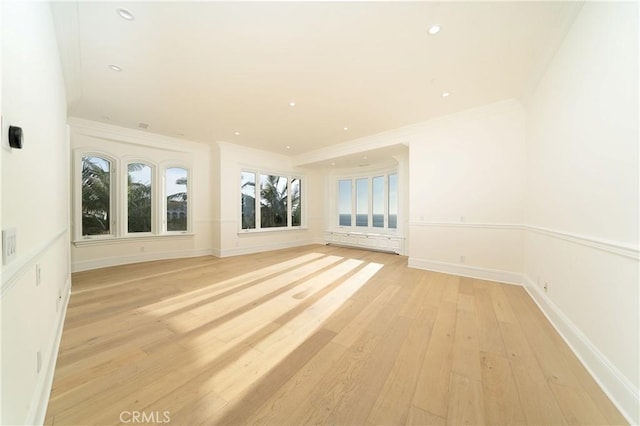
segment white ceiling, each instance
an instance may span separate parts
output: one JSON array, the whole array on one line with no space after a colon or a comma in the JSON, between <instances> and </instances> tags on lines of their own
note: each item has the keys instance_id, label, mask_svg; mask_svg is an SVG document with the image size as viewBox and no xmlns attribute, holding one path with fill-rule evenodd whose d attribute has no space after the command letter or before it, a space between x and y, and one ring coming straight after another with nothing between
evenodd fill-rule
<instances>
[{"instance_id":1,"label":"white ceiling","mask_svg":"<svg viewBox=\"0 0 640 426\"><path fill-rule=\"evenodd\" d=\"M504 99L525 97L540 77L582 4L567 2L474 2L470 3L404 2L67 2L53 5L69 102L69 115L132 128L147 122L148 131L201 142L225 141L286 154L298 155L324 147ZM120 6L135 14L133 22L122 19L115 11ZM439 24L443 30L435 36L427 35L430 24ZM119 65L121 72L110 70L109 64ZM440 95L445 91L452 93L446 99Z\"/></svg>"}]
</instances>

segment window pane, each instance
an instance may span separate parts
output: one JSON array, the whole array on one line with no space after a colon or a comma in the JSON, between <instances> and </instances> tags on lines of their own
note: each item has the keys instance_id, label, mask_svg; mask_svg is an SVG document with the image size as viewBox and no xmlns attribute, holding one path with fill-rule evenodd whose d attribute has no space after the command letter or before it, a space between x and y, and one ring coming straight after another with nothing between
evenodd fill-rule
<instances>
[{"instance_id":1,"label":"window pane","mask_svg":"<svg viewBox=\"0 0 640 426\"><path fill-rule=\"evenodd\" d=\"M368 226L368 178L362 179L356 179L356 226L361 226L365 227Z\"/></svg>"},{"instance_id":2,"label":"window pane","mask_svg":"<svg viewBox=\"0 0 640 426\"><path fill-rule=\"evenodd\" d=\"M143 232L151 232L151 208L152 204L151 195L152 190L151 185L151 167L141 163L133 163L128 165L128 233Z\"/></svg>"},{"instance_id":3,"label":"window pane","mask_svg":"<svg viewBox=\"0 0 640 426\"><path fill-rule=\"evenodd\" d=\"M339 226L351 226L352 214L352 180L339 180Z\"/></svg>"},{"instance_id":4,"label":"window pane","mask_svg":"<svg viewBox=\"0 0 640 426\"><path fill-rule=\"evenodd\" d=\"M398 202L398 189L397 174L391 174L388 178L388 191L389 197L388 201L389 207L388 227L393 229L397 228Z\"/></svg>"},{"instance_id":5,"label":"window pane","mask_svg":"<svg viewBox=\"0 0 640 426\"><path fill-rule=\"evenodd\" d=\"M110 173L111 165L109 161L103 158L94 156L87 156L82 158L82 235L101 235L110 234Z\"/></svg>"},{"instance_id":6,"label":"window pane","mask_svg":"<svg viewBox=\"0 0 640 426\"><path fill-rule=\"evenodd\" d=\"M384 176L372 177L372 223L373 227L377 227L381 228L384 227Z\"/></svg>"},{"instance_id":7,"label":"window pane","mask_svg":"<svg viewBox=\"0 0 640 426\"><path fill-rule=\"evenodd\" d=\"M260 202L261 228L280 227L286 227L288 223L287 210L287 177L268 175L261 175L260 190Z\"/></svg>"},{"instance_id":8,"label":"window pane","mask_svg":"<svg viewBox=\"0 0 640 426\"><path fill-rule=\"evenodd\" d=\"M242 223L242 229L255 229L256 225L255 214L256 179L255 173L243 172L241 174L241 201Z\"/></svg>"},{"instance_id":9,"label":"window pane","mask_svg":"<svg viewBox=\"0 0 640 426\"><path fill-rule=\"evenodd\" d=\"M188 173L186 169L180 168L168 168L166 171L166 183L167 210L167 231L187 231L187 198L188 188L187 183Z\"/></svg>"},{"instance_id":10,"label":"window pane","mask_svg":"<svg viewBox=\"0 0 640 426\"><path fill-rule=\"evenodd\" d=\"M291 217L292 226L301 226L301 184L299 178L292 178L291 183Z\"/></svg>"}]
</instances>

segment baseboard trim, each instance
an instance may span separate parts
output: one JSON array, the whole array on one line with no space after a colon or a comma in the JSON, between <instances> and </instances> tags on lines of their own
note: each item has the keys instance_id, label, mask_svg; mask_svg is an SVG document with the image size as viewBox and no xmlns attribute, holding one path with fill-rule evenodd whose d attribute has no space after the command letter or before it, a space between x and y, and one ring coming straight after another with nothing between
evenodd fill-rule
<instances>
[{"instance_id":1,"label":"baseboard trim","mask_svg":"<svg viewBox=\"0 0 640 426\"><path fill-rule=\"evenodd\" d=\"M72 272L79 272L106 267L152 261L182 258L195 257L213 255L213 250L209 249L199 249L197 250L185 250L166 252L154 252L123 256L112 257L72 262Z\"/></svg>"},{"instance_id":2,"label":"baseboard trim","mask_svg":"<svg viewBox=\"0 0 640 426\"><path fill-rule=\"evenodd\" d=\"M32 400L31 408L27 416L25 424L30 424L39 425L44 424L46 414L50 395L53 383L55 370L67 311L68 304L70 299L71 290L70 281L67 281L68 287L65 292L65 298L61 307L61 311L50 351L43 377L36 386Z\"/></svg>"},{"instance_id":3,"label":"baseboard trim","mask_svg":"<svg viewBox=\"0 0 640 426\"><path fill-rule=\"evenodd\" d=\"M523 281L525 289L569 347L622 414L631 424L640 424L640 400L638 392L630 382L570 320L535 284L531 278L525 275Z\"/></svg>"},{"instance_id":4,"label":"baseboard trim","mask_svg":"<svg viewBox=\"0 0 640 426\"><path fill-rule=\"evenodd\" d=\"M323 245L325 241L321 240L300 240L298 241L286 242L262 245L259 246L243 247L215 250L219 253L219 257L227 257L250 254L258 253L266 251L284 249L316 244Z\"/></svg>"},{"instance_id":5,"label":"baseboard trim","mask_svg":"<svg viewBox=\"0 0 640 426\"><path fill-rule=\"evenodd\" d=\"M408 266L414 268L473 278L511 284L522 285L522 275L519 273L494 269L475 266L457 264L433 260L423 259L418 259L409 257Z\"/></svg>"}]
</instances>

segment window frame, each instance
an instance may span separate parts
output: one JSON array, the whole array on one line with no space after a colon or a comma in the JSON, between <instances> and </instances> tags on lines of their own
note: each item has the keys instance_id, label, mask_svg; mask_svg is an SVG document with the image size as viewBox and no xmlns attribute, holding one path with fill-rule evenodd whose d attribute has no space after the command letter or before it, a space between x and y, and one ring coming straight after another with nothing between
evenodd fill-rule
<instances>
[{"instance_id":1,"label":"window frame","mask_svg":"<svg viewBox=\"0 0 640 426\"><path fill-rule=\"evenodd\" d=\"M355 225L351 224L357 229L366 229L371 227L371 218L372 214L371 210L371 194L372 188L371 181L371 177L358 177L353 179L353 183L355 191L355 204L354 208L355 220ZM360 203L359 200L361 194L360 185L364 181L364 189L366 197L366 203ZM365 215L359 211L366 210L366 225L358 225L358 216Z\"/></svg>"},{"instance_id":2,"label":"window frame","mask_svg":"<svg viewBox=\"0 0 640 426\"><path fill-rule=\"evenodd\" d=\"M177 162L165 162L161 164L162 175L161 178L162 197L160 197L162 201L159 216L161 224L161 233L164 235L182 235L191 233L192 229L192 196L189 196L193 193L192 186L193 182L191 170L186 164ZM168 197L166 185L167 171L173 168L179 168L185 170L187 173L187 195L186 206L187 212L186 217L187 223L186 230L172 231L168 231L167 212L167 197Z\"/></svg>"},{"instance_id":3,"label":"window frame","mask_svg":"<svg viewBox=\"0 0 640 426\"><path fill-rule=\"evenodd\" d=\"M336 195L337 203L337 220L338 226L346 228L351 227L354 222L353 217L354 212L353 201L353 179L336 178L337 187L337 191ZM350 201L349 208L349 225L340 225L340 218L342 214L340 209L341 193L341 182L349 182L349 197Z\"/></svg>"},{"instance_id":4,"label":"window frame","mask_svg":"<svg viewBox=\"0 0 640 426\"><path fill-rule=\"evenodd\" d=\"M397 197L399 197L400 185L400 176L397 168L390 168L388 169L381 169L369 170L363 173L343 174L334 175L333 179L334 183L333 187L336 192L333 197L332 220L331 219L332 229L337 229L352 232L383 234L399 234L399 227L400 205L397 206L398 211L396 215L396 228L389 228L389 176L396 175L396 185ZM382 192L384 214L383 227L373 227L373 179L382 177L383 194ZM340 224L340 181L351 181L351 225L348 226ZM357 226L357 181L361 179L367 179L367 202L368 208L367 212L368 220L367 226Z\"/></svg>"},{"instance_id":5,"label":"window frame","mask_svg":"<svg viewBox=\"0 0 640 426\"><path fill-rule=\"evenodd\" d=\"M388 229L388 225L389 207L387 201L389 197L389 188L387 183L388 179L388 174L375 174L370 177L371 189L370 193L371 197L370 199L371 211L370 213L371 217L371 229ZM382 226L378 227L374 225L375 205L376 197L375 199L374 180L381 177L382 183L382 211L383 219Z\"/></svg>"},{"instance_id":6,"label":"window frame","mask_svg":"<svg viewBox=\"0 0 640 426\"><path fill-rule=\"evenodd\" d=\"M386 189L384 194L385 196L385 208L387 213L385 217L386 223L385 228L396 231L399 227L400 208L400 184L399 186L400 178L399 173L397 171L388 173L385 177L385 181ZM390 226L391 206L391 175L395 175L395 220L395 227L391 228Z\"/></svg>"},{"instance_id":7,"label":"window frame","mask_svg":"<svg viewBox=\"0 0 640 426\"><path fill-rule=\"evenodd\" d=\"M118 156L106 151L89 147L79 147L72 150L72 158L71 184L72 196L71 230L74 246L81 246L99 244L106 244L139 240L152 241L167 238L188 237L193 235L193 199L194 189L192 164L183 160L169 160L158 163L146 158L137 156ZM110 162L110 196L109 200L110 234L94 235L82 235L82 161L83 157L99 157ZM141 163L151 168L151 222L151 232L128 232L128 166L132 163ZM187 198L187 231L166 231L166 224L166 190L166 173L168 168L181 168L187 171L188 192L191 196Z\"/></svg>"},{"instance_id":8,"label":"window frame","mask_svg":"<svg viewBox=\"0 0 640 426\"><path fill-rule=\"evenodd\" d=\"M79 241L97 240L106 240L116 238L118 234L117 226L118 226L118 176L119 162L116 157L103 151L93 149L77 150L74 153L73 181L74 199L74 211L72 217L75 239ZM110 162L110 167L109 173L110 179L109 209L110 225L108 234L94 235L83 235L82 226L82 159L86 157L99 157Z\"/></svg>"},{"instance_id":9,"label":"window frame","mask_svg":"<svg viewBox=\"0 0 640 426\"><path fill-rule=\"evenodd\" d=\"M123 160L123 166L124 174L122 180L123 190L122 215L122 225L121 234L125 237L145 237L159 235L158 229L160 229L157 224L158 218L158 205L157 194L159 186L158 183L159 178L157 172L158 168L156 164L151 161L137 157L129 157ZM128 169L130 164L142 164L149 167L151 175L150 179L151 191L151 230L143 232L129 232L128 207L129 202L128 195Z\"/></svg>"},{"instance_id":10,"label":"window frame","mask_svg":"<svg viewBox=\"0 0 640 426\"><path fill-rule=\"evenodd\" d=\"M238 234L245 234L271 232L288 231L306 229L306 176L296 173L269 170L269 171L248 167L242 167L239 172L238 177L238 190L239 198L236 204L238 211ZM286 215L287 221L287 226L269 227L263 228L261 221L261 180L262 176L271 176L275 176L282 177L287 179L287 211ZM242 207L242 173L254 174L255 180L255 198L254 200L255 228L243 228L242 220L243 216ZM294 226L292 218L291 185L293 179L299 180L300 196L300 207L301 211L300 220L300 225Z\"/></svg>"}]
</instances>

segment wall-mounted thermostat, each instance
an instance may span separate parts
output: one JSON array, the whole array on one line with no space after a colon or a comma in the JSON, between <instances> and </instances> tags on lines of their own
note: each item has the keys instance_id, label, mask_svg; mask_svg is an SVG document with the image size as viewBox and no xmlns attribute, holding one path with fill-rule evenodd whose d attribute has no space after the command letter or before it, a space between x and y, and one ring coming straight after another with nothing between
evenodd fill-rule
<instances>
[{"instance_id":1,"label":"wall-mounted thermostat","mask_svg":"<svg viewBox=\"0 0 640 426\"><path fill-rule=\"evenodd\" d=\"M22 128L15 126L9 126L9 143L12 148L21 149L23 145L23 135Z\"/></svg>"}]
</instances>

